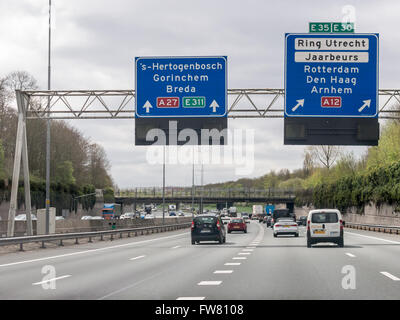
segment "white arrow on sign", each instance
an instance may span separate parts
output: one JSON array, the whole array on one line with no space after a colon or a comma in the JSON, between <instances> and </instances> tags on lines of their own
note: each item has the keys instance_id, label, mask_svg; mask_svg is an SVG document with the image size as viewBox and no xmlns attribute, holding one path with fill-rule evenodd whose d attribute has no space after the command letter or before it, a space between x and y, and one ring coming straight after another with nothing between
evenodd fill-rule
<instances>
[{"instance_id":1,"label":"white arrow on sign","mask_svg":"<svg viewBox=\"0 0 400 320\"><path fill-rule=\"evenodd\" d=\"M153 108L150 102L147 100L143 107L144 108L146 109L146 113L149 113L149 109L152 108Z\"/></svg>"},{"instance_id":2,"label":"white arrow on sign","mask_svg":"<svg viewBox=\"0 0 400 320\"><path fill-rule=\"evenodd\" d=\"M210 108L213 108L213 111L211 111L215 113L216 112L216 108L220 107L219 106L218 104L214 99L210 105Z\"/></svg>"},{"instance_id":3,"label":"white arrow on sign","mask_svg":"<svg viewBox=\"0 0 400 320\"><path fill-rule=\"evenodd\" d=\"M358 110L358 112L362 112L365 107L368 107L369 108L371 103L371 99L367 100L364 100L363 103L364 103Z\"/></svg>"},{"instance_id":4,"label":"white arrow on sign","mask_svg":"<svg viewBox=\"0 0 400 320\"><path fill-rule=\"evenodd\" d=\"M295 100L297 101L296 107L295 105L292 109L293 112L297 110L299 106L303 107L304 103L304 99Z\"/></svg>"}]
</instances>

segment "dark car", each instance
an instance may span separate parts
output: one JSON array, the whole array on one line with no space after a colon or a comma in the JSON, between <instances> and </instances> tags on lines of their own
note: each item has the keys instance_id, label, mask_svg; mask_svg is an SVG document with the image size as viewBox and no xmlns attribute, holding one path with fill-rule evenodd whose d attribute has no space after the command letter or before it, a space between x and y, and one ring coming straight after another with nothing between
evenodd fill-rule
<instances>
[{"instance_id":1,"label":"dark car","mask_svg":"<svg viewBox=\"0 0 400 320\"><path fill-rule=\"evenodd\" d=\"M271 227L272 225L272 217L273 216L270 215L266 216L265 221L267 227Z\"/></svg>"},{"instance_id":2,"label":"dark car","mask_svg":"<svg viewBox=\"0 0 400 320\"><path fill-rule=\"evenodd\" d=\"M297 221L297 222L299 226L301 225L306 226L307 222L307 216L301 216Z\"/></svg>"},{"instance_id":3,"label":"dark car","mask_svg":"<svg viewBox=\"0 0 400 320\"><path fill-rule=\"evenodd\" d=\"M293 218L295 222L296 221L296 217L295 214L290 212L289 209L286 208L282 209L275 209L272 214L271 227L273 227L274 223L280 218Z\"/></svg>"},{"instance_id":4,"label":"dark car","mask_svg":"<svg viewBox=\"0 0 400 320\"><path fill-rule=\"evenodd\" d=\"M197 217L193 219L191 229L191 244L199 243L201 241L217 241L220 243L226 243L226 232L224 224L221 219L220 216L216 215L206 214Z\"/></svg>"}]
</instances>

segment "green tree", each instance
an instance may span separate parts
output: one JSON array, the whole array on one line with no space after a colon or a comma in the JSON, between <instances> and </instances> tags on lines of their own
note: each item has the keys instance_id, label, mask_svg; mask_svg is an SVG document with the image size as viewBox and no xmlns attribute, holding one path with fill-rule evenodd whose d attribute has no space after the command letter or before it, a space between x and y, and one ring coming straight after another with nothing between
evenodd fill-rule
<instances>
[{"instance_id":1,"label":"green tree","mask_svg":"<svg viewBox=\"0 0 400 320\"><path fill-rule=\"evenodd\" d=\"M67 160L68 161L64 161L57 165L56 170L56 172L55 181L59 183L67 185L70 184L75 184L76 180L73 175L74 170L73 167L72 162Z\"/></svg>"}]
</instances>

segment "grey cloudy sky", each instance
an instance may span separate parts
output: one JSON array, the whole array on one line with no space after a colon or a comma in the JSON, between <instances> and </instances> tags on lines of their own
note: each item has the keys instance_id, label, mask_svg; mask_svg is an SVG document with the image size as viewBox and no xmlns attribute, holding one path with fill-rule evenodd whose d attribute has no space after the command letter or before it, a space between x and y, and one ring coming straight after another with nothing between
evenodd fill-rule
<instances>
[{"instance_id":1,"label":"grey cloudy sky","mask_svg":"<svg viewBox=\"0 0 400 320\"><path fill-rule=\"evenodd\" d=\"M344 5L354 5L356 32L380 33L380 88L399 88L400 24L400 1L289 1L185 0L144 0L140 1L124 0L52 0L55 5L52 56L52 89L134 89L134 56L179 56L228 55L228 88L283 88L284 32L308 32L308 21L342 21ZM42 89L47 88L47 0L1 0L0 5L0 76L15 70L26 70L37 78ZM162 165L149 165L146 160L146 148L134 146L134 124L133 120L84 120L72 122L85 136L104 147L112 166L112 176L120 188L162 185ZM273 170L284 168L294 169L302 166L303 146L283 146L283 119L263 119L239 120L229 120L229 128L253 128L255 132L255 168L247 177L256 177ZM243 177L236 174L234 165L206 165L203 182L208 183L237 179ZM191 185L191 165L167 165L167 185ZM346 148L359 155L365 151L365 147ZM200 183L198 166L196 172L196 182Z\"/></svg>"}]
</instances>

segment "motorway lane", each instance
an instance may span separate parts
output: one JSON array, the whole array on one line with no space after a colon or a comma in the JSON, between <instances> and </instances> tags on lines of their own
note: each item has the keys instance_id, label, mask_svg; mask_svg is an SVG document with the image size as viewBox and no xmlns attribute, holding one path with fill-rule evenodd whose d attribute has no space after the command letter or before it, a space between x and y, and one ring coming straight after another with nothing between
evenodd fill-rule
<instances>
[{"instance_id":1,"label":"motorway lane","mask_svg":"<svg viewBox=\"0 0 400 320\"><path fill-rule=\"evenodd\" d=\"M25 257L23 253L0 257L0 288L8 288L8 290L0 290L0 299L97 299L101 298L118 299L175 299L174 288L164 285L170 280L174 286L186 285L182 280L182 274L194 277L197 271L207 270L206 267L216 259L228 256L239 249L235 246L250 242L255 235L250 232L246 235L240 234L229 237L225 246L221 246L216 243L211 242L199 245L194 249L190 243L190 233L187 231L173 232L157 235L108 242L89 244L82 246L78 249L64 248L31 252ZM41 270L44 265L53 265L57 273L56 277L70 275L70 277L57 281L57 290L45 290L39 285L33 286L32 283L40 282L43 277ZM12 264L18 261L25 260L40 259L59 255L55 259L40 260L19 264Z\"/></svg>"},{"instance_id":2,"label":"motorway lane","mask_svg":"<svg viewBox=\"0 0 400 320\"><path fill-rule=\"evenodd\" d=\"M344 249L328 244L306 248L305 227L301 228L300 237L272 237L272 230L252 220L247 234L236 233L227 235L227 243L223 245L211 242L191 246L189 229L115 241L108 241L62 248L4 255L0 257L0 299L175 299L179 298L230 299L400 299L400 281L396 281L381 272L400 278L400 237L346 229ZM47 264L55 267L57 277L66 277L56 281L56 290L44 290L40 284L32 285L42 281L41 269ZM343 277L342 268L349 265L354 267L356 274L356 290L342 288ZM60 257L43 260L43 258L58 256ZM42 260L20 263L32 259Z\"/></svg>"},{"instance_id":3,"label":"motorway lane","mask_svg":"<svg viewBox=\"0 0 400 320\"><path fill-rule=\"evenodd\" d=\"M388 243L379 239L374 239L362 237L355 233L345 235L345 247L341 248L328 244L320 244L310 248L306 248L305 228L301 226L301 234L298 239L291 236L274 238L269 227L265 232L265 237L245 263L239 267L228 277L214 276L211 280L222 279L225 281L205 294L207 299L263 299L267 300L276 299L400 299L400 281L395 281L379 273L387 270L390 274L400 278L399 256L400 244ZM353 266L356 274L355 289L344 289L341 282L346 275L341 272L344 266ZM194 294L201 294L197 290ZM353 257L346 254L352 253ZM381 250L382 246L386 250Z\"/></svg>"}]
</instances>

